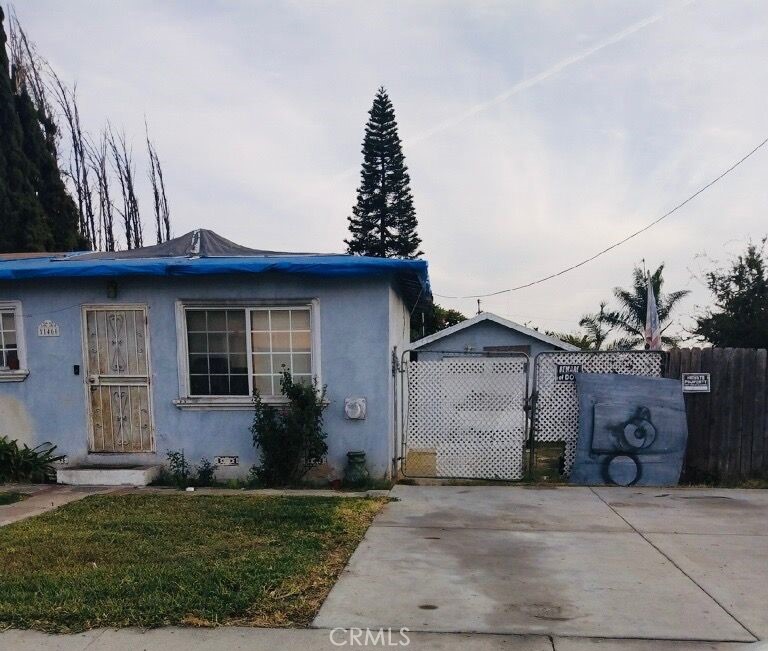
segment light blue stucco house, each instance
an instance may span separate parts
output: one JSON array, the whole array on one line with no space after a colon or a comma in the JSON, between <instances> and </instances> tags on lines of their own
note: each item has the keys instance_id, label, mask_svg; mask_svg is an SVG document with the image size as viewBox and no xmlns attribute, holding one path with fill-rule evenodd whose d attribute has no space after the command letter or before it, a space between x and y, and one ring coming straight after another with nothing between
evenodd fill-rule
<instances>
[{"instance_id":1,"label":"light blue stucco house","mask_svg":"<svg viewBox=\"0 0 768 651\"><path fill-rule=\"evenodd\" d=\"M182 450L193 463L204 457L218 463L217 477L244 476L259 457L251 442L252 390L256 387L267 400L280 402L278 374L284 364L300 382L316 378L327 390L328 472L340 477L349 450L364 450L372 476L390 476L395 455L395 411L393 362L408 345L411 311L431 297L426 262L334 255L249 250L206 230L198 230L160 245L118 253L18 254L0 256L0 433L34 446L46 440L56 444L70 466L134 465L143 466L164 463L168 450Z\"/></svg>"},{"instance_id":2,"label":"light blue stucco house","mask_svg":"<svg viewBox=\"0 0 768 651\"><path fill-rule=\"evenodd\" d=\"M558 351L578 351L578 348L561 340L488 312L483 312L471 318L412 343L410 347L412 359L420 361L433 361L456 355L502 355L512 353L524 353L533 358L541 352Z\"/></svg>"}]
</instances>

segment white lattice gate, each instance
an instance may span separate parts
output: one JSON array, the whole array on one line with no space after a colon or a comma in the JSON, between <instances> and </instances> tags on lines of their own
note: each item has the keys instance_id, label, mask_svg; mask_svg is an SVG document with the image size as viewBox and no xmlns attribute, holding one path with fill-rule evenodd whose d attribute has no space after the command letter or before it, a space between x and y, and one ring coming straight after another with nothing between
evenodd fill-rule
<instances>
[{"instance_id":1,"label":"white lattice gate","mask_svg":"<svg viewBox=\"0 0 768 651\"><path fill-rule=\"evenodd\" d=\"M564 442L565 449L564 475L567 476L573 463L578 435L578 403L574 373L610 373L654 377L662 377L664 353L648 351L617 351L613 352L547 352L538 354L535 359L532 422L534 445L550 442Z\"/></svg>"},{"instance_id":2,"label":"white lattice gate","mask_svg":"<svg viewBox=\"0 0 768 651\"><path fill-rule=\"evenodd\" d=\"M404 476L414 477L467 478L511 480L523 479L527 428L526 407L529 360L525 354L510 354L503 357L447 357L441 360L409 362L405 366L407 392L404 396L404 423L402 443L401 469Z\"/></svg>"}]
</instances>

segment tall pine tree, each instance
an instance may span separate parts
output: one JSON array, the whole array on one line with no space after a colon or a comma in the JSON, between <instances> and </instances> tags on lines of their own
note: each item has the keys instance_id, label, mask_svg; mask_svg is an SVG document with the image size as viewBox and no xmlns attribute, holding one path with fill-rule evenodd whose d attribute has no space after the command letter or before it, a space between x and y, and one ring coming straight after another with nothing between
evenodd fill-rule
<instances>
[{"instance_id":1,"label":"tall pine tree","mask_svg":"<svg viewBox=\"0 0 768 651\"><path fill-rule=\"evenodd\" d=\"M398 132L394 109L385 89L381 86L376 93L366 126L362 152L363 160L361 175L361 184L357 191L357 204L352 208L353 215L348 218L351 237L345 241L348 253L379 257L416 258L423 254L419 247L421 241L417 234L417 220L410 188L410 182Z\"/></svg>"}]
</instances>

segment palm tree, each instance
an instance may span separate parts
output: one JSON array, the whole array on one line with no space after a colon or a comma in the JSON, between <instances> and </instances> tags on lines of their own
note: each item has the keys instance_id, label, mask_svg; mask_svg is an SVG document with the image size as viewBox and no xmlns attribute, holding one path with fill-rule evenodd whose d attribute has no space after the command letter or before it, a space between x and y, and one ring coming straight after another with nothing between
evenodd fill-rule
<instances>
[{"instance_id":1,"label":"palm tree","mask_svg":"<svg viewBox=\"0 0 768 651\"><path fill-rule=\"evenodd\" d=\"M553 332L548 334L556 337L566 343L573 345L582 350L589 351L593 351L602 350L612 329L610 326L606 328L604 318L606 302L601 302L599 311L595 313L583 315L578 324L584 331L576 333L561 333Z\"/></svg>"},{"instance_id":2,"label":"palm tree","mask_svg":"<svg viewBox=\"0 0 768 651\"><path fill-rule=\"evenodd\" d=\"M620 306L618 310L602 311L599 318L602 323L619 330L624 335L613 343L613 347L620 349L631 349L642 347L645 341L644 335L647 305L647 294L648 280L651 283L657 303L658 316L662 334L662 343L669 346L674 346L679 342L679 338L663 335L664 331L671 325L671 313L680 301L690 293L688 289L662 294L664 266L663 262L649 278L641 267L635 266L633 270L633 283L630 289L615 287L613 293Z\"/></svg>"},{"instance_id":3,"label":"palm tree","mask_svg":"<svg viewBox=\"0 0 768 651\"><path fill-rule=\"evenodd\" d=\"M601 350L606 342L609 335L613 327L605 321L606 307L606 302L602 301L598 312L593 314L586 314L579 320L579 326L585 330L587 339L590 343L588 350ZM605 325L609 325L606 329Z\"/></svg>"}]
</instances>

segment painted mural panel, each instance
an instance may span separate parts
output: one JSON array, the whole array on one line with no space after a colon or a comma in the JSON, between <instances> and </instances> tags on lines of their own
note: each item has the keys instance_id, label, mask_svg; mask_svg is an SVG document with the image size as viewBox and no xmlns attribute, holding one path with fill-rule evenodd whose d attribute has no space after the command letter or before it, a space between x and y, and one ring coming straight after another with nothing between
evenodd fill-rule
<instances>
[{"instance_id":1,"label":"painted mural panel","mask_svg":"<svg viewBox=\"0 0 768 651\"><path fill-rule=\"evenodd\" d=\"M573 484L592 485L599 484L660 486L678 484L687 441L687 426L684 399L679 381L669 379L629 376L614 374L593 374L575 373L579 407L579 431L575 460L570 479Z\"/></svg>"}]
</instances>

